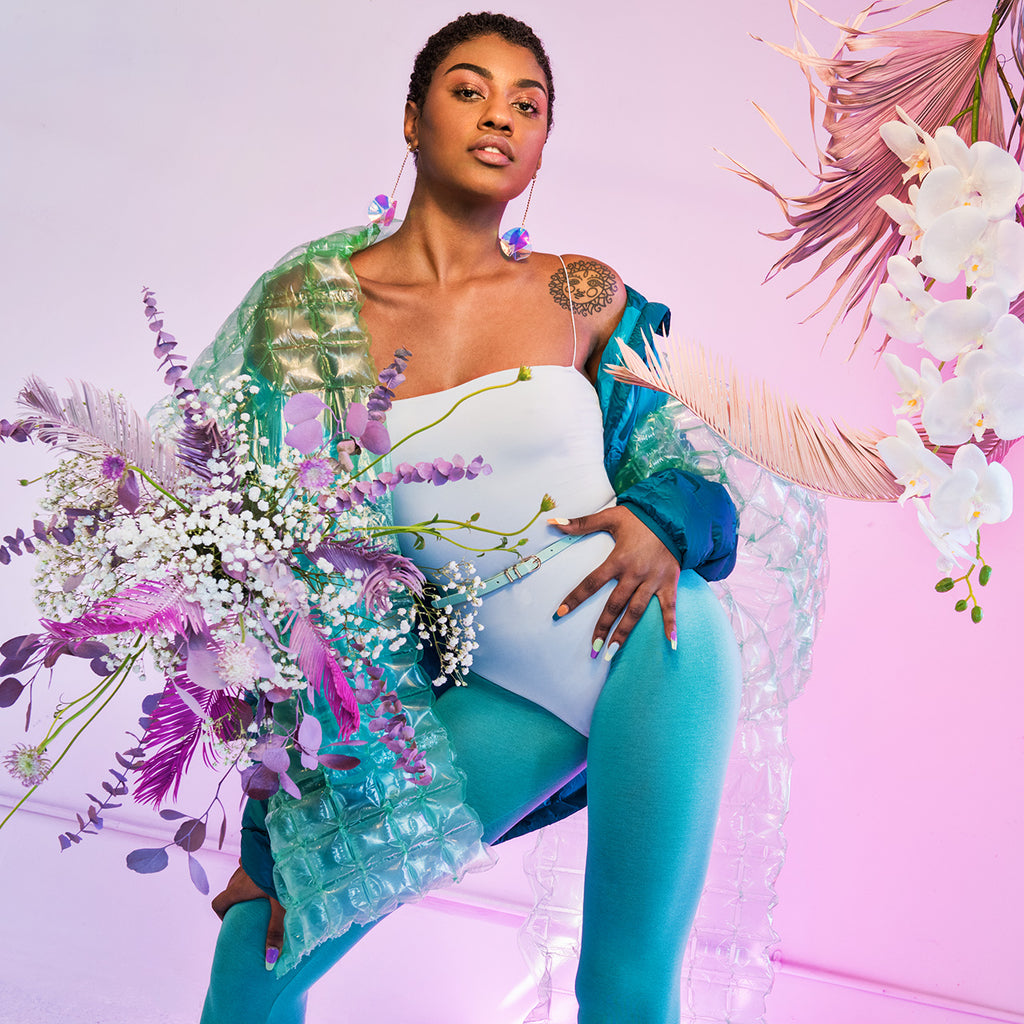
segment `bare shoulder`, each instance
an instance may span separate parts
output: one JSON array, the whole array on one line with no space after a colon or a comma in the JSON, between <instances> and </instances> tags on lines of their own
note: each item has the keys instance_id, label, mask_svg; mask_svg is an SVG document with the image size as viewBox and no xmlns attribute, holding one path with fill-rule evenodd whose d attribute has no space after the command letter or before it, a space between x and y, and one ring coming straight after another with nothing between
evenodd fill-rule
<instances>
[{"instance_id":1,"label":"bare shoulder","mask_svg":"<svg viewBox=\"0 0 1024 1024\"><path fill-rule=\"evenodd\" d=\"M548 291L553 301L567 311L571 309L575 316L599 321L613 317L617 321L625 304L625 286L616 271L605 263L594 258L577 254L566 254L560 258L546 255L546 271L550 272L548 278Z\"/></svg>"}]
</instances>

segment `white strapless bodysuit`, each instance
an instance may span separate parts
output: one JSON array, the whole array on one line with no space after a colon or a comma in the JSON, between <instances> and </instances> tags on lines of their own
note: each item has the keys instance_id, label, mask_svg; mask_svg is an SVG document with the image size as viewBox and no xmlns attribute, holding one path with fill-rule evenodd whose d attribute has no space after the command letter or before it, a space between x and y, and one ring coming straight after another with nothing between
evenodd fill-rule
<instances>
[{"instance_id":1,"label":"white strapless bodysuit","mask_svg":"<svg viewBox=\"0 0 1024 1024\"><path fill-rule=\"evenodd\" d=\"M491 475L435 486L428 483L400 484L394 491L394 518L397 525L411 525L434 517L464 520L477 511L480 525L501 531L517 530L534 516L546 492L556 500L557 510L543 514L525 534L529 541L518 550L518 558L543 549L563 534L546 523L548 516L578 517L614 504L615 496L603 464L603 426L597 395L591 384L573 366L543 365L532 368L532 379L470 397L443 422L397 447L392 458L397 465L462 455L467 463L478 454L494 468ZM604 532L582 537L527 576L486 596L474 619L483 626L471 668L485 678L544 707L586 736L594 708L609 667L602 657L590 658L592 633L614 581L563 619L553 622L554 613L566 595L612 551L614 541ZM461 398L481 388L515 380L516 368L492 373L444 391L395 401L387 419L392 442L443 416ZM507 553L470 554L445 542L428 538L424 550L414 550L411 535L399 534L402 552L426 570L466 558L484 579L506 569L515 559ZM452 535L462 543L489 545L498 538L462 531Z\"/></svg>"}]
</instances>

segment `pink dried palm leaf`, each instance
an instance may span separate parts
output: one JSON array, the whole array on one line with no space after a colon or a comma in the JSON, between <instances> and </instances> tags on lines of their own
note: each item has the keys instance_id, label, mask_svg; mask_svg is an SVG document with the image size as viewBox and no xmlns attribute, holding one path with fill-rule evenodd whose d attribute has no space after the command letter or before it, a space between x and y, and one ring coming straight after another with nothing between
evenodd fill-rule
<instances>
[{"instance_id":1,"label":"pink dried palm leaf","mask_svg":"<svg viewBox=\"0 0 1024 1024\"><path fill-rule=\"evenodd\" d=\"M67 450L97 457L118 454L128 463L138 467L166 488L172 488L180 475L173 447L168 443L157 443L152 436L148 423L126 404L122 397L113 392L105 392L88 383L76 384L72 381L70 398L60 398L54 389L35 376L28 378L18 397L19 404L30 412L23 422L34 426L41 440L52 442Z\"/></svg>"},{"instance_id":2,"label":"pink dried palm leaf","mask_svg":"<svg viewBox=\"0 0 1024 1024\"><path fill-rule=\"evenodd\" d=\"M341 740L348 739L359 726L360 714L350 679L342 667L334 650L317 625L307 616L296 614L292 620L289 639L289 650L314 692L323 693L339 723Z\"/></svg>"},{"instance_id":3,"label":"pink dried palm leaf","mask_svg":"<svg viewBox=\"0 0 1024 1024\"><path fill-rule=\"evenodd\" d=\"M906 202L909 183L903 181L905 165L881 140L880 126L896 118L897 104L930 134L952 121L968 143L972 133L971 116L962 116L971 104L988 35L943 31L896 31L894 25L870 31L861 27L876 10L874 2L847 25L838 24L842 35L831 57L818 55L798 27L798 0L789 0L797 34L796 48L768 45L798 63L808 80L812 124L819 102L824 108L822 124L830 137L824 149L817 147L817 187L807 195L788 196L732 157L736 173L775 196L790 226L766 237L794 243L769 271L766 280L812 256L820 259L812 277L791 294L795 294L831 270L837 275L827 298L809 315L817 315L846 289L825 338L854 309L864 303L865 309L854 349L867 330L871 303L886 274L887 259L898 251L904 241L897 226L877 204L879 197L894 194ZM977 138L1003 145L1002 96L995 60L988 60L981 84ZM851 55L866 50L885 50L881 56L857 58ZM902 25L941 5L935 4L896 23ZM828 21L801 0L799 4Z\"/></svg>"},{"instance_id":4,"label":"pink dried palm leaf","mask_svg":"<svg viewBox=\"0 0 1024 1024\"><path fill-rule=\"evenodd\" d=\"M146 580L94 605L87 613L67 623L43 619L41 623L51 635L66 640L132 632L147 634L167 633L181 635L189 631L199 633L207 629L200 606L186 597L188 591L182 580L158 581Z\"/></svg>"},{"instance_id":5,"label":"pink dried palm leaf","mask_svg":"<svg viewBox=\"0 0 1024 1024\"><path fill-rule=\"evenodd\" d=\"M680 400L734 449L781 478L826 495L864 501L895 501L904 491L877 452L876 443L883 435L882 431L859 430L828 423L802 406L773 394L763 382L749 387L723 360L712 358L698 345L671 338L657 338L657 349L648 343L646 364L634 351L619 343L624 364L607 370L618 380L664 392Z\"/></svg>"}]
</instances>

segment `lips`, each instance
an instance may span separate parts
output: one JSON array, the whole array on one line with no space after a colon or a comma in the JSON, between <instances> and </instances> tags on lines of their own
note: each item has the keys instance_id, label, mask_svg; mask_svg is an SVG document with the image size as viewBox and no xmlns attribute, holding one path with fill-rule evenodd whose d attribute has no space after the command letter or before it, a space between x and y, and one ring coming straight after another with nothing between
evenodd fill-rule
<instances>
[{"instance_id":1,"label":"lips","mask_svg":"<svg viewBox=\"0 0 1024 1024\"><path fill-rule=\"evenodd\" d=\"M494 135L482 136L470 149L480 161L496 166L503 166L513 162L515 158L512 147L504 137Z\"/></svg>"}]
</instances>

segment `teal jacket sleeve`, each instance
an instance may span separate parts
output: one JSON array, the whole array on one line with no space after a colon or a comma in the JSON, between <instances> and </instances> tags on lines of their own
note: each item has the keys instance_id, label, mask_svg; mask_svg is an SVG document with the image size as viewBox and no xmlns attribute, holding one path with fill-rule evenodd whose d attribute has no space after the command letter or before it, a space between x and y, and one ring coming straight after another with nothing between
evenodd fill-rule
<instances>
[{"instance_id":1,"label":"teal jacket sleeve","mask_svg":"<svg viewBox=\"0 0 1024 1024\"><path fill-rule=\"evenodd\" d=\"M633 289L627 288L627 305L619 324L606 346L598 374L597 389L604 419L605 466L618 494L618 504L628 508L655 533L685 569L693 569L708 581L726 578L736 563L737 517L734 503L722 483L686 469L685 442L676 441L678 459L661 453L659 468L645 477L621 487L622 470L643 453L642 446L651 444L648 433L640 429L647 419L663 408L669 399L663 393L619 383L604 368L619 362L620 340L643 358L647 358L646 343L655 334L667 334L671 313L660 303L651 303Z\"/></svg>"}]
</instances>

